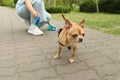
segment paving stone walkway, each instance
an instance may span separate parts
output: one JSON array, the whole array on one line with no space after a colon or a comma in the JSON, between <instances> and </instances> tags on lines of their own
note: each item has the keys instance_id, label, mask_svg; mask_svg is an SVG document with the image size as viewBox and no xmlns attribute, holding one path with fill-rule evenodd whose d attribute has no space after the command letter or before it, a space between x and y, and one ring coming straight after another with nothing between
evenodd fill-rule
<instances>
[{"instance_id":1,"label":"paving stone walkway","mask_svg":"<svg viewBox=\"0 0 120 80\"><path fill-rule=\"evenodd\" d=\"M57 32L53 31L48 31L46 30L46 26L41 28L44 32L44 36L34 36L27 33L27 28L22 19L18 16L17 15L14 9L4 7L0 7L0 80L120 80L120 36L115 36L102 33L91 29L85 28L86 35L83 43L81 43L77 53L76 60L73 64L69 63L68 60L71 51L69 51L65 48L62 52L63 52L61 59L57 59L57 60L53 59L54 54L55 55L57 48ZM61 27L63 26L63 22L53 20L53 22L57 27Z\"/></svg>"}]
</instances>

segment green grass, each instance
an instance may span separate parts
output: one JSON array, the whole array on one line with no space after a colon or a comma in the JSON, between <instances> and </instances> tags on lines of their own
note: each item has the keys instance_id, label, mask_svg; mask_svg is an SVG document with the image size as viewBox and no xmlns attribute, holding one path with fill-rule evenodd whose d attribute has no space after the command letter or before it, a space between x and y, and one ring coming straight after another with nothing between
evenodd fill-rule
<instances>
[{"instance_id":1,"label":"green grass","mask_svg":"<svg viewBox=\"0 0 120 80\"><path fill-rule=\"evenodd\" d=\"M85 22L86 26L87 27L98 30L99 31L110 34L116 35L120 35L120 15L118 14L112 14L98 13L100 14L94 13L86 13L74 12L70 12L72 13L65 14L66 18L67 18L72 21L75 22L79 23L83 18L85 19L86 23ZM53 19L62 20L61 14L52 14Z\"/></svg>"}]
</instances>

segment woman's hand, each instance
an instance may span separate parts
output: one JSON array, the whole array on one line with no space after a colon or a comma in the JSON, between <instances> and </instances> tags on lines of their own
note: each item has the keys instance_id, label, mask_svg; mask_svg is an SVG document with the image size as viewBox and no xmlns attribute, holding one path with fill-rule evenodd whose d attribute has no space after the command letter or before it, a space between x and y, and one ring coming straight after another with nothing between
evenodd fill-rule
<instances>
[{"instance_id":1,"label":"woman's hand","mask_svg":"<svg viewBox=\"0 0 120 80\"><path fill-rule=\"evenodd\" d=\"M35 18L40 15L39 14L38 12L34 10L34 11L31 12L32 16Z\"/></svg>"}]
</instances>

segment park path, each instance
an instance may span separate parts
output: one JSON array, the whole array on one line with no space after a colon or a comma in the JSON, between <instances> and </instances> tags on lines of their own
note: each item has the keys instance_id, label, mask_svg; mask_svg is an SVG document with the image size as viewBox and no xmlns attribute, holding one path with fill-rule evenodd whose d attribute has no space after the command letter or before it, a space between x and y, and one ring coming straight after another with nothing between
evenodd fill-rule
<instances>
[{"instance_id":1,"label":"park path","mask_svg":"<svg viewBox=\"0 0 120 80\"><path fill-rule=\"evenodd\" d=\"M82 44L81 42L77 53L76 60L73 64L69 63L68 60L71 51L69 51L65 48L63 51L62 57L56 60L52 58L55 54L57 49L57 32L55 31L48 31L46 30L46 26L42 27L43 32L44 30L44 35L42 36L34 36L27 33L27 28L23 21L16 13L14 9L4 7L0 7L0 80L120 80L120 36L116 36L110 35L96 31L91 29L85 28L86 35L84 40ZM59 21L53 20L53 22L57 27L61 27L63 26L63 22Z\"/></svg>"}]
</instances>

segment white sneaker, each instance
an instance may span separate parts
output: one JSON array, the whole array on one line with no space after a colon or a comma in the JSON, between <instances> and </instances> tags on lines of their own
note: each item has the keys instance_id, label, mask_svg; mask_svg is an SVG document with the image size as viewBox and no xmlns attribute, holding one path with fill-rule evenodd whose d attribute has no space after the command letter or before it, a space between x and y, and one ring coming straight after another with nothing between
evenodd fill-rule
<instances>
[{"instance_id":1,"label":"white sneaker","mask_svg":"<svg viewBox=\"0 0 120 80\"><path fill-rule=\"evenodd\" d=\"M42 35L44 33L36 26L37 25L31 24L28 30L28 33L35 35Z\"/></svg>"}]
</instances>

